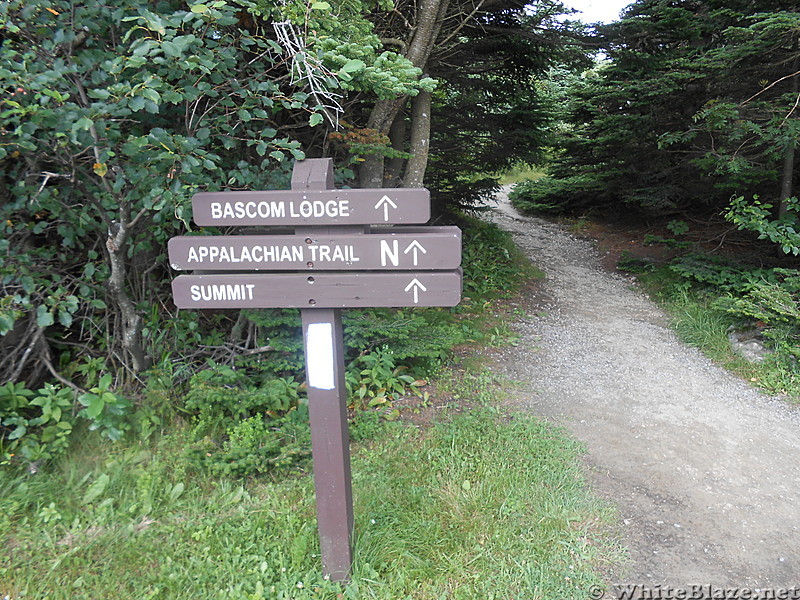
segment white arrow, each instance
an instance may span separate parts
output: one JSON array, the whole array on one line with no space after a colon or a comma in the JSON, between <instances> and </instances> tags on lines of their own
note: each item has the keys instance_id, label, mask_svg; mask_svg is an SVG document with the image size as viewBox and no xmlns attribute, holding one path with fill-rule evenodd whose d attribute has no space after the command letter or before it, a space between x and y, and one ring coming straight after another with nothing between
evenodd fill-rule
<instances>
[{"instance_id":1,"label":"white arrow","mask_svg":"<svg viewBox=\"0 0 800 600\"><path fill-rule=\"evenodd\" d=\"M426 255L427 251L417 240L413 240L409 246L404 250L404 254L408 254L409 252L413 250L413 265L416 266L418 265L418 252L420 251Z\"/></svg>"},{"instance_id":2,"label":"white arrow","mask_svg":"<svg viewBox=\"0 0 800 600\"><path fill-rule=\"evenodd\" d=\"M405 288L404 292L408 292L413 289L414 303L417 304L419 299L419 290L427 291L427 289L419 280L415 278Z\"/></svg>"},{"instance_id":3,"label":"white arrow","mask_svg":"<svg viewBox=\"0 0 800 600\"><path fill-rule=\"evenodd\" d=\"M384 211L384 221L388 221L389 215L389 206L394 207L392 208L397 209L397 205L385 194L378 202L374 207L376 210L383 207Z\"/></svg>"}]
</instances>

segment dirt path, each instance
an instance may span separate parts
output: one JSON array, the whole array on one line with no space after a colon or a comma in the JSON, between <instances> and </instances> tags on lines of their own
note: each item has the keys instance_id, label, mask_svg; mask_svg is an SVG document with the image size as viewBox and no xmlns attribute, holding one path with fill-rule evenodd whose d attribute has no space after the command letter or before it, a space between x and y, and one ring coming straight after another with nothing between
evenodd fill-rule
<instances>
[{"instance_id":1,"label":"dirt path","mask_svg":"<svg viewBox=\"0 0 800 600\"><path fill-rule=\"evenodd\" d=\"M599 257L589 241L576 239L554 224L516 214L501 197L491 219L513 233L515 241L548 276L541 291L533 299L541 316L531 315L517 324L522 342L506 351L499 363L507 375L520 383L520 401L534 413L562 425L586 445L593 486L617 505L632 563L617 583L683 587L706 584L750 589L800 586L800 413L779 400L764 396L716 366L695 350L682 345L667 328L664 314L624 277L601 270Z\"/></svg>"}]
</instances>

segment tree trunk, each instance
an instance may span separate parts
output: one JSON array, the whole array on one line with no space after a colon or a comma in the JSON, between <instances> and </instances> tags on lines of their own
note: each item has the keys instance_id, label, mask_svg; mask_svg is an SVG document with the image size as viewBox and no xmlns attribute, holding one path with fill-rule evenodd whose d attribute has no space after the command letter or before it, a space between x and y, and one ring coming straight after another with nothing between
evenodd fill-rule
<instances>
[{"instance_id":1,"label":"tree trunk","mask_svg":"<svg viewBox=\"0 0 800 600\"><path fill-rule=\"evenodd\" d=\"M387 135L396 117L406 102L407 96L393 99L377 101L371 113L366 128L374 130L379 134ZM375 188L384 187L384 154L368 154L359 168L359 177L361 188Z\"/></svg>"},{"instance_id":2,"label":"tree trunk","mask_svg":"<svg viewBox=\"0 0 800 600\"><path fill-rule=\"evenodd\" d=\"M780 200L778 208L778 218L783 217L788 210L788 201L793 195L793 179L797 140L793 138L785 150L782 170ZM797 75L793 75L790 80L790 90L792 94L796 99L800 100L800 82ZM795 58L792 65L792 72L797 74L799 61ZM792 46L795 56L798 49L798 39L794 39ZM788 120L796 108L796 105L785 119Z\"/></svg>"},{"instance_id":3,"label":"tree trunk","mask_svg":"<svg viewBox=\"0 0 800 600\"><path fill-rule=\"evenodd\" d=\"M450 0L420 0L414 31L405 56L417 67L424 70L442 26ZM375 130L380 134L387 135L399 113L407 101L407 96L388 100L379 100L375 105L368 121L367 128ZM385 182L384 177L384 157L380 154L367 155L359 170L360 186L365 187L383 187Z\"/></svg>"},{"instance_id":4,"label":"tree trunk","mask_svg":"<svg viewBox=\"0 0 800 600\"><path fill-rule=\"evenodd\" d=\"M794 145L790 145L786 150L784 155L782 181L781 184L781 197L779 207L779 217L783 217L788 210L788 199L793 196L793 176L796 150Z\"/></svg>"},{"instance_id":5,"label":"tree trunk","mask_svg":"<svg viewBox=\"0 0 800 600\"><path fill-rule=\"evenodd\" d=\"M404 152L406 148L407 122L405 115L401 112L396 117L389 134L392 149L398 152ZM385 183L389 187L400 187L402 180L402 176L406 160L401 156L392 156L386 163Z\"/></svg>"},{"instance_id":6,"label":"tree trunk","mask_svg":"<svg viewBox=\"0 0 800 600\"><path fill-rule=\"evenodd\" d=\"M784 155L781 183L781 192L778 216L783 217L788 210L788 199L793 196L793 182L794 168L797 140L792 140L787 146ZM794 97L800 97L800 87L797 74L791 78L791 91ZM794 64L795 73L797 70L797 60ZM797 47L797 43L795 43L795 48Z\"/></svg>"},{"instance_id":7,"label":"tree trunk","mask_svg":"<svg viewBox=\"0 0 800 600\"><path fill-rule=\"evenodd\" d=\"M110 231L106 243L109 258L110 274L108 285L110 295L119 310L121 319L120 330L121 343L131 361L130 365L135 374L143 371L149 366L141 339L142 319L128 293L125 284L127 273L127 266L125 261L128 233L126 226L121 223L114 223L115 231Z\"/></svg>"},{"instance_id":8,"label":"tree trunk","mask_svg":"<svg viewBox=\"0 0 800 600\"><path fill-rule=\"evenodd\" d=\"M412 116L410 150L412 155L407 164L402 186L414 188L422 187L429 154L431 122L431 92L422 91L413 99L412 108Z\"/></svg>"}]
</instances>

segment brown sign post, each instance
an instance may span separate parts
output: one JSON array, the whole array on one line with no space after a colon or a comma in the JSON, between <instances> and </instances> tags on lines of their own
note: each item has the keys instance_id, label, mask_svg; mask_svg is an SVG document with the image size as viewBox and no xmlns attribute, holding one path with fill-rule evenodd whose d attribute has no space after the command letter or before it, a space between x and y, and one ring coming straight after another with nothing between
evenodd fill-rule
<instances>
[{"instance_id":1,"label":"brown sign post","mask_svg":"<svg viewBox=\"0 0 800 600\"><path fill-rule=\"evenodd\" d=\"M169 240L169 262L176 270L197 270L201 273L180 275L172 283L174 304L182 309L301 308L320 545L324 575L335 581L347 581L352 567L353 514L341 307L455 306L461 300L461 231L456 227L386 227L398 224L423 224L430 218L429 192L423 188L334 190L332 159L311 159L295 163L291 190L199 193L193 199L193 218L197 225L294 227L294 235L220 236L183 236ZM381 225L373 230L365 225Z\"/></svg>"}]
</instances>

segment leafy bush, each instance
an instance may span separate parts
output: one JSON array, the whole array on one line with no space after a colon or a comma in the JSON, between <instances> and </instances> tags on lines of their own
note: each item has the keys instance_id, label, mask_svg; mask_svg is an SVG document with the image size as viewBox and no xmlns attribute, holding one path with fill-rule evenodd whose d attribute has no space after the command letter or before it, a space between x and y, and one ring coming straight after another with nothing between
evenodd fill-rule
<instances>
[{"instance_id":1,"label":"leafy bush","mask_svg":"<svg viewBox=\"0 0 800 600\"><path fill-rule=\"evenodd\" d=\"M703 254L693 253L673 259L668 268L685 280L686 284L716 292L745 293L758 283L762 281L776 281L776 273L774 269L749 267L730 259Z\"/></svg>"},{"instance_id":2,"label":"leafy bush","mask_svg":"<svg viewBox=\"0 0 800 600\"><path fill-rule=\"evenodd\" d=\"M289 378L276 378L259 380L225 365L217 365L212 362L207 369L201 371L192 377L184 401L185 410L196 417L196 435L214 434L234 426L237 422L262 414L276 419L298 406L300 384Z\"/></svg>"},{"instance_id":3,"label":"leafy bush","mask_svg":"<svg viewBox=\"0 0 800 600\"><path fill-rule=\"evenodd\" d=\"M800 202L795 196L786 200L786 211L780 216L775 218L772 204L760 202L756 195L751 203L746 201L743 196L733 198L729 207L725 214L726 219L735 224L741 230L748 230L758 233L759 239L768 239L779 247L784 254L790 254L797 256L800 252Z\"/></svg>"},{"instance_id":4,"label":"leafy bush","mask_svg":"<svg viewBox=\"0 0 800 600\"><path fill-rule=\"evenodd\" d=\"M190 446L184 457L193 465L220 475L236 477L247 477L270 473L299 464L309 457L311 448L308 421L307 407L302 406L284 417L277 419L265 418L261 413L242 420L230 426L222 443L216 442L210 437L206 437Z\"/></svg>"},{"instance_id":5,"label":"leafy bush","mask_svg":"<svg viewBox=\"0 0 800 600\"><path fill-rule=\"evenodd\" d=\"M477 300L485 299L514 290L527 275L534 276L534 271L526 261L508 233L491 224L467 221L465 239L462 251L462 267L464 271L464 294Z\"/></svg>"},{"instance_id":6,"label":"leafy bush","mask_svg":"<svg viewBox=\"0 0 800 600\"><path fill-rule=\"evenodd\" d=\"M419 392L415 389L425 385L425 381L416 379L407 372L409 367L397 366L391 352L378 350L358 357L349 365L346 374L346 387L352 399L353 405L358 408L370 408L385 405L410 391Z\"/></svg>"},{"instance_id":7,"label":"leafy bush","mask_svg":"<svg viewBox=\"0 0 800 600\"><path fill-rule=\"evenodd\" d=\"M62 454L68 448L71 436L79 418L88 421L90 431L99 430L101 435L116 441L129 429L132 415L132 404L128 399L109 390L111 376L107 374L101 377L97 385L77 398L78 403L86 407L79 411L75 410L76 392L69 388L47 384L35 391L26 388L23 383L8 382L0 387L0 465L21 462L13 459L18 456L31 467Z\"/></svg>"},{"instance_id":8,"label":"leafy bush","mask_svg":"<svg viewBox=\"0 0 800 600\"><path fill-rule=\"evenodd\" d=\"M673 260L668 269L678 279L670 284L674 299L690 294L702 301L702 311L714 313L718 317L724 318L730 327L756 329L772 348L773 353L767 362L776 370L761 377L767 384L770 379L778 382L768 384L778 391L790 388L795 389L793 381L800 380L798 369L800 357L800 271L794 269L755 267L737 263L732 260L699 254L691 254ZM714 315L706 314L702 317L714 320Z\"/></svg>"},{"instance_id":9,"label":"leafy bush","mask_svg":"<svg viewBox=\"0 0 800 600\"><path fill-rule=\"evenodd\" d=\"M78 415L91 420L90 430L100 430L101 434L114 441L119 440L128 425L125 420L131 407L130 401L125 397L110 391L112 379L111 374L105 374L100 380L97 386L92 388L87 392L78 397L78 402L85 407Z\"/></svg>"}]
</instances>

